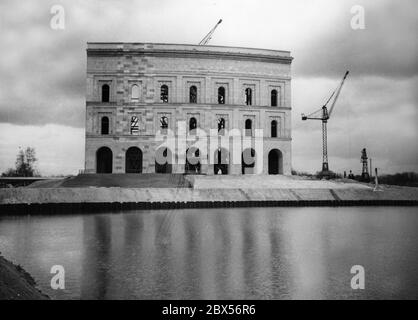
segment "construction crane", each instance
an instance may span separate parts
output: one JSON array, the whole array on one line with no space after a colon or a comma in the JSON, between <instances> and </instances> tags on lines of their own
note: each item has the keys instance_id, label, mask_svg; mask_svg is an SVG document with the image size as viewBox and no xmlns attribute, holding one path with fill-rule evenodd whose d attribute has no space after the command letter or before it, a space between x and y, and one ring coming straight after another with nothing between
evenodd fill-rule
<instances>
[{"instance_id":1,"label":"construction crane","mask_svg":"<svg viewBox=\"0 0 418 320\"><path fill-rule=\"evenodd\" d=\"M362 176L361 174L362 181L367 182L371 181L370 180L370 177L368 167L368 160L366 148L363 148L361 154L361 160L360 160L362 164Z\"/></svg>"},{"instance_id":2,"label":"construction crane","mask_svg":"<svg viewBox=\"0 0 418 320\"><path fill-rule=\"evenodd\" d=\"M347 70L340 84L334 91L326 102L321 109L314 112L308 115L302 114L302 120L322 120L322 130L323 152L322 174L326 176L329 172L328 160L327 145L327 123L331 116L340 93L343 85L346 78L349 73ZM334 98L328 112L327 106L333 97Z\"/></svg>"},{"instance_id":3,"label":"construction crane","mask_svg":"<svg viewBox=\"0 0 418 320\"><path fill-rule=\"evenodd\" d=\"M222 22L222 19L220 19L217 23L210 31L199 43L199 45L207 45L211 38L218 25Z\"/></svg>"}]
</instances>

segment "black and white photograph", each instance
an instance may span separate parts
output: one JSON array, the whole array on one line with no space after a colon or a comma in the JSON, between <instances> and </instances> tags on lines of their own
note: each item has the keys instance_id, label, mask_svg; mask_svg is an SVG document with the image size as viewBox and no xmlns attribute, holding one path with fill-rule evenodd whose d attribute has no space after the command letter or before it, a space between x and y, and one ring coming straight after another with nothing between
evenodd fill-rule
<instances>
[{"instance_id":1,"label":"black and white photograph","mask_svg":"<svg viewBox=\"0 0 418 320\"><path fill-rule=\"evenodd\" d=\"M414 0L158 0L0 0L0 300L133 300L144 305L154 302L149 319L220 319L236 316L250 320L264 313L262 302L285 300L418 300L418 2Z\"/></svg>"}]
</instances>

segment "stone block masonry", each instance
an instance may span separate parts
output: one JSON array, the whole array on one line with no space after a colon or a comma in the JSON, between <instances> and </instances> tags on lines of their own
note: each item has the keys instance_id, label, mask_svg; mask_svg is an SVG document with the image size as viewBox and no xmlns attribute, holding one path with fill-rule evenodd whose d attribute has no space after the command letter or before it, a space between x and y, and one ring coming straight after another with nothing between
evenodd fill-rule
<instances>
[{"instance_id":1,"label":"stone block masonry","mask_svg":"<svg viewBox=\"0 0 418 320\"><path fill-rule=\"evenodd\" d=\"M178 122L184 121L186 128L187 147L193 146L192 121L195 128L209 133L210 129L218 130L222 120L224 131L229 132L234 129L253 137L256 129L263 129L263 149L255 154L249 152L261 165L263 174L291 174L291 57L288 51L229 47L142 43L89 43L87 50L86 138L85 173L123 173L127 172L146 173L198 173L212 175L218 173L238 175L254 172L253 165L243 164L241 155L233 158L230 150L220 150L223 163L221 170L217 163L206 164L202 157L210 152L208 148L193 154L199 165L193 165L188 161L184 163L177 160L185 157L184 151L176 145L165 152L172 161L166 165L156 164L156 155L160 144L155 139L157 133L162 130L162 118L166 119L166 126L178 137ZM255 149L254 144L248 148Z\"/></svg>"}]
</instances>

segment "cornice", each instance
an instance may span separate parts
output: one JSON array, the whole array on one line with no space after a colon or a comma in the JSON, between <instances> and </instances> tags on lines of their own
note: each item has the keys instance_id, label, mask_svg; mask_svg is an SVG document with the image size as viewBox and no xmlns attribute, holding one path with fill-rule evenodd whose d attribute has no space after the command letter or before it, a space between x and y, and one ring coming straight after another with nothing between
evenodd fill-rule
<instances>
[{"instance_id":1,"label":"cornice","mask_svg":"<svg viewBox=\"0 0 418 320\"><path fill-rule=\"evenodd\" d=\"M87 54L88 57L95 56L125 56L123 55L150 57L175 57L197 59L219 59L242 60L257 61L279 63L290 64L293 59L288 51L282 51L262 49L231 47L209 46L180 45L172 44L153 44L111 43L88 43Z\"/></svg>"}]
</instances>

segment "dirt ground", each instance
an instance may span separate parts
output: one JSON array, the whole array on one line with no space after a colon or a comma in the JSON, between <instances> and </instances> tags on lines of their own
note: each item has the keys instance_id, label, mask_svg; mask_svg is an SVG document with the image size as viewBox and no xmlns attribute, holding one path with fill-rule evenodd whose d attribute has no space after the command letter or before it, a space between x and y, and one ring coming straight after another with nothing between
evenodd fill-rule
<instances>
[{"instance_id":1,"label":"dirt ground","mask_svg":"<svg viewBox=\"0 0 418 320\"><path fill-rule=\"evenodd\" d=\"M0 256L0 300L42 300L49 299L47 295L42 294L35 286L36 284L33 278L24 270L19 266L15 265L7 260Z\"/></svg>"}]
</instances>

